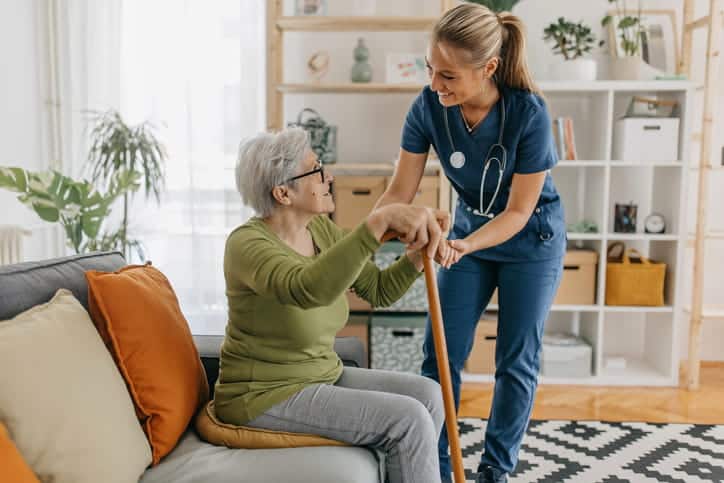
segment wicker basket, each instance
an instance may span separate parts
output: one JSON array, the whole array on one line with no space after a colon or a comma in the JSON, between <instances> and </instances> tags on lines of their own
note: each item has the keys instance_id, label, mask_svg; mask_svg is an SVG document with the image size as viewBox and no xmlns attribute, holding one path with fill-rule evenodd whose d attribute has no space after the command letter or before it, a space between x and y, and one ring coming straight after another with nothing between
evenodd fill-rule
<instances>
[{"instance_id":1,"label":"wicker basket","mask_svg":"<svg viewBox=\"0 0 724 483\"><path fill-rule=\"evenodd\" d=\"M606 305L625 306L664 306L664 288L667 264L652 261L644 257L635 249L624 249L622 242L612 244L608 251L609 257L606 273L606 294L605 299ZM611 257L612 250L618 246L622 248L622 255L619 260Z\"/></svg>"}]
</instances>

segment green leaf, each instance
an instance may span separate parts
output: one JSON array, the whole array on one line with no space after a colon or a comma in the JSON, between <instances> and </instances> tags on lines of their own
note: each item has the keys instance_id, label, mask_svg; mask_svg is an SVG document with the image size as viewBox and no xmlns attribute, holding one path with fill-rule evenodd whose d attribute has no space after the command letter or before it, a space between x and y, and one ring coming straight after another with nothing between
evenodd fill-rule
<instances>
[{"instance_id":1,"label":"green leaf","mask_svg":"<svg viewBox=\"0 0 724 483\"><path fill-rule=\"evenodd\" d=\"M27 188L27 179L25 170L15 167L0 167L0 188L4 188L18 192L25 192Z\"/></svg>"},{"instance_id":2,"label":"green leaf","mask_svg":"<svg viewBox=\"0 0 724 483\"><path fill-rule=\"evenodd\" d=\"M45 205L37 201L32 202L32 207L41 219L48 222L56 222L59 220L60 214L58 209L54 207Z\"/></svg>"},{"instance_id":3,"label":"green leaf","mask_svg":"<svg viewBox=\"0 0 724 483\"><path fill-rule=\"evenodd\" d=\"M94 216L86 212L81 218L81 222L83 233L89 238L96 238L100 229L103 219L97 216Z\"/></svg>"}]
</instances>

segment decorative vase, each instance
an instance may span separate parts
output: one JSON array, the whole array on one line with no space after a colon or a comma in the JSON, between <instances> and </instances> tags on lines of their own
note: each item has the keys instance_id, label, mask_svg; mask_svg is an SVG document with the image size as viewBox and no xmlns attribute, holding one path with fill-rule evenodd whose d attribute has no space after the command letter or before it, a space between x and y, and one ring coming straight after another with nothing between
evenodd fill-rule
<instances>
[{"instance_id":1,"label":"decorative vase","mask_svg":"<svg viewBox=\"0 0 724 483\"><path fill-rule=\"evenodd\" d=\"M662 72L652 67L637 56L627 56L619 58L611 58L609 66L609 77L614 80L653 80Z\"/></svg>"},{"instance_id":2,"label":"decorative vase","mask_svg":"<svg viewBox=\"0 0 724 483\"><path fill-rule=\"evenodd\" d=\"M549 77L553 80L568 81L592 81L597 79L597 64L595 60L589 59L578 58L571 60L561 60L550 65Z\"/></svg>"},{"instance_id":3,"label":"decorative vase","mask_svg":"<svg viewBox=\"0 0 724 483\"><path fill-rule=\"evenodd\" d=\"M367 83L371 81L372 77L372 68L368 61L369 57L369 50L365 44L363 39L359 37L358 43L354 50L353 56L354 54L355 63L351 70L351 81L358 83Z\"/></svg>"}]
</instances>

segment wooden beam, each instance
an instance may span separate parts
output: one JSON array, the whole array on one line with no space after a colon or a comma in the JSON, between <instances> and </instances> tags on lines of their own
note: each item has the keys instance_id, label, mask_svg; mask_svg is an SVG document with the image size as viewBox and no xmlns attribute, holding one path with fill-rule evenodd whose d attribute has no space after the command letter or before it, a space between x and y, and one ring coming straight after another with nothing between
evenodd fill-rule
<instances>
[{"instance_id":1,"label":"wooden beam","mask_svg":"<svg viewBox=\"0 0 724 483\"><path fill-rule=\"evenodd\" d=\"M721 35L722 24L717 14L722 10L723 0L710 0L710 14L708 24L705 76L704 106L702 132L702 138L700 148L700 167L698 183L698 197L694 253L692 295L692 306L689 339L689 359L688 386L690 390L698 389L700 380L699 376L701 348L701 331L703 307L703 292L707 211L709 183L709 170L705 168L710 165L714 109L713 105L717 99L715 89L718 83ZM691 7L692 0L686 0L686 5Z\"/></svg>"},{"instance_id":2,"label":"wooden beam","mask_svg":"<svg viewBox=\"0 0 724 483\"><path fill-rule=\"evenodd\" d=\"M267 46L268 44L266 74L267 120L266 118L267 130L278 130L282 128L283 122L283 100L282 93L277 90L277 85L283 81L283 72L282 68L283 58L283 45L282 32L276 27L277 19L281 14L283 6L281 0L267 0Z\"/></svg>"},{"instance_id":3,"label":"wooden beam","mask_svg":"<svg viewBox=\"0 0 724 483\"><path fill-rule=\"evenodd\" d=\"M283 31L343 32L348 31L430 31L437 19L436 17L423 17L363 16L311 16L307 17L281 17L276 22L276 27Z\"/></svg>"},{"instance_id":4,"label":"wooden beam","mask_svg":"<svg viewBox=\"0 0 724 483\"><path fill-rule=\"evenodd\" d=\"M691 78L691 59L693 47L693 30L684 28L682 34L682 48L677 73L686 75L687 78ZM695 3L694 0L684 0L683 15L683 25L687 25L691 23L693 19Z\"/></svg>"},{"instance_id":5,"label":"wooden beam","mask_svg":"<svg viewBox=\"0 0 724 483\"><path fill-rule=\"evenodd\" d=\"M289 83L277 85L277 89L281 92L288 93L345 93L352 94L357 93L361 94L368 93L416 93L421 91L424 85L420 84L396 84L374 83Z\"/></svg>"}]
</instances>

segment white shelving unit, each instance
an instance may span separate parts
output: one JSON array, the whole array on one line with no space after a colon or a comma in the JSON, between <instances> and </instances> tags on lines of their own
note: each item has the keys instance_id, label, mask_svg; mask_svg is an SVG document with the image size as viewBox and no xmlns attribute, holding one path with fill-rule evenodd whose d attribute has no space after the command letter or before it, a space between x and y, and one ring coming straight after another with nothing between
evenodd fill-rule
<instances>
[{"instance_id":1,"label":"white shelving unit","mask_svg":"<svg viewBox=\"0 0 724 483\"><path fill-rule=\"evenodd\" d=\"M678 385L678 331L682 314L681 299L682 266L686 241L684 216L687 185L691 100L695 85L685 81L539 82L553 117L564 116L573 118L579 161L561 161L553 170L554 179L564 201L567 224L589 218L598 224L601 233L590 234L568 233L570 246L592 249L598 252L596 303L591 305L553 305L547 331L567 330L578 333L592 344L594 353L593 376L585 379L560 379L542 378L543 383L608 385ZM287 82L283 73L283 33L288 32L373 32L426 31L434 23L435 17L291 17L283 15L282 0L267 0L268 24L267 115L268 129L280 129L283 125L283 97L296 94L335 95L400 95L413 96L424 86L415 84L394 85L381 83L357 84L342 82ZM677 159L649 162L612 160L614 121L623 115L633 95L675 99L680 105L679 150ZM609 242L622 241L649 257L668 264L664 307L610 307L605 305L606 253ZM639 233L621 234L613 232L614 203L633 201L638 204ZM662 235L643 234L643 219L654 209L667 217L667 233ZM606 369L604 362L608 356L624 356L627 361L626 369ZM466 381L492 381L492 376L463 374ZM441 186L441 207L447 204L446 190ZM451 6L451 0L440 0L442 12Z\"/></svg>"},{"instance_id":2,"label":"white shelving unit","mask_svg":"<svg viewBox=\"0 0 724 483\"><path fill-rule=\"evenodd\" d=\"M595 385L678 386L678 348L680 319L683 313L681 288L683 262L686 243L685 217L691 102L694 84L684 81L598 81L589 83L549 82L541 83L552 117L565 116L573 118L578 154L583 160L561 162L553 169L553 176L564 203L567 224L586 218L597 222L601 233L588 234L568 233L569 245L594 250L598 253L596 305L553 305L546 332L565 331L577 333L593 346L593 376L585 378L540 378L540 383ZM633 95L675 99L680 105L679 159L656 162L624 161L612 159L614 121L623 115ZM664 307L605 306L606 266L607 246L620 240L652 259L668 263ZM638 204L638 233L614 233L613 226L615 203L632 201ZM652 211L663 213L667 221L667 233L658 235L643 233L643 220ZM621 369L606 368L606 357L626 358L626 367ZM464 382L491 382L492 375L464 374Z\"/></svg>"}]
</instances>

